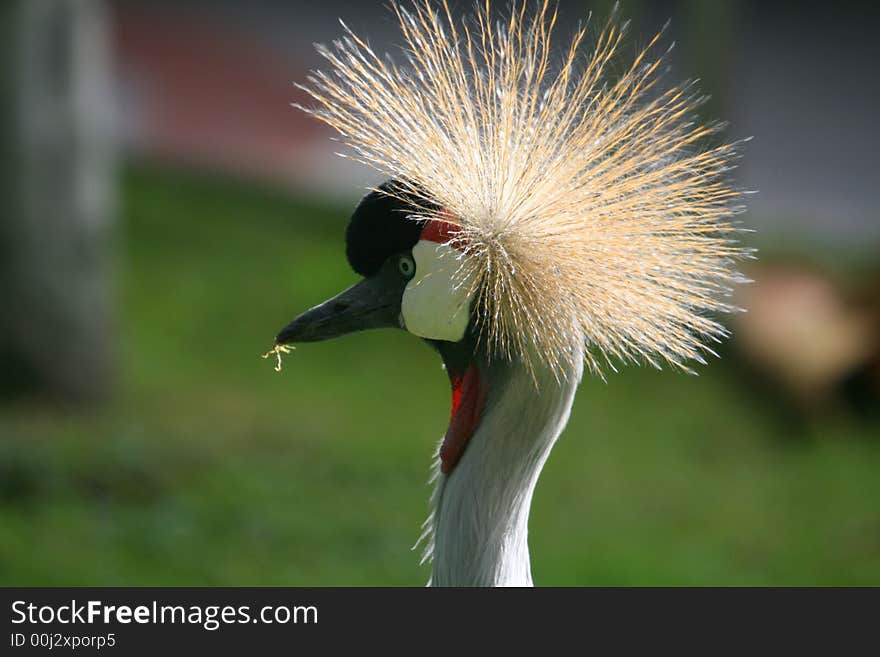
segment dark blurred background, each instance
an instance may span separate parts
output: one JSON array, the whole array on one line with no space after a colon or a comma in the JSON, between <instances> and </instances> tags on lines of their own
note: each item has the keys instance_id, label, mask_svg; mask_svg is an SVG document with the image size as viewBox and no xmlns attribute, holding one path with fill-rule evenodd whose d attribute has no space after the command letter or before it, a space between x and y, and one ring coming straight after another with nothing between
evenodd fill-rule
<instances>
[{"instance_id":1,"label":"dark blurred background","mask_svg":"<svg viewBox=\"0 0 880 657\"><path fill-rule=\"evenodd\" d=\"M300 98L291 84L319 64L312 45L339 35L338 16L383 51L399 44L392 15L379 2L10 0L0 7L0 164L0 585L228 584L235 585L422 584L428 575L411 548L427 510L429 457L448 420L448 386L436 355L404 332L374 332L299 348L278 375L259 356L289 318L355 280L344 259L342 233L349 211L376 175L336 156L329 132L288 105ZM870 3L800 4L726 0L630 1L621 4L638 45L671 17L673 80L697 76L712 97L703 112L731 121L730 138L753 137L735 174L738 185L755 190L745 222L758 232L743 237L761 253L745 270L756 282L739 290L739 303L750 311L730 319L736 335L697 377L633 367L583 384L568 429L552 454L536 493L530 532L535 580L540 584L880 584L880 169L878 165L878 11ZM604 18L612 3L563 0L560 37L591 10Z\"/></svg>"}]
</instances>

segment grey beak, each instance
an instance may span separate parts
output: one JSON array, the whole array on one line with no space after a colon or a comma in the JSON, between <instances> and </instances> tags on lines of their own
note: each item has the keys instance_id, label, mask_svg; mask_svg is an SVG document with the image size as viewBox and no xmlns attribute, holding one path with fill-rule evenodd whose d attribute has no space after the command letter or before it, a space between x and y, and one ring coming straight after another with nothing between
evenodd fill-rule
<instances>
[{"instance_id":1,"label":"grey beak","mask_svg":"<svg viewBox=\"0 0 880 657\"><path fill-rule=\"evenodd\" d=\"M368 329L399 327L400 298L401 292L384 284L380 276L367 278L300 315L282 329L275 339L276 344L281 345L293 343L321 341Z\"/></svg>"}]
</instances>

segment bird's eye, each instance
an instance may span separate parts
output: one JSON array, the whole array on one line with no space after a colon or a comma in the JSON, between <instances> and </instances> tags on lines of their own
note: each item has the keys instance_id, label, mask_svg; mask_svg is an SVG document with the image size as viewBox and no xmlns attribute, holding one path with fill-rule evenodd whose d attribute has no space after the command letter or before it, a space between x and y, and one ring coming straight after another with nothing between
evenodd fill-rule
<instances>
[{"instance_id":1,"label":"bird's eye","mask_svg":"<svg viewBox=\"0 0 880 657\"><path fill-rule=\"evenodd\" d=\"M407 255L401 255L398 260L398 270L402 276L408 279L412 278L415 272L415 263L411 256Z\"/></svg>"}]
</instances>

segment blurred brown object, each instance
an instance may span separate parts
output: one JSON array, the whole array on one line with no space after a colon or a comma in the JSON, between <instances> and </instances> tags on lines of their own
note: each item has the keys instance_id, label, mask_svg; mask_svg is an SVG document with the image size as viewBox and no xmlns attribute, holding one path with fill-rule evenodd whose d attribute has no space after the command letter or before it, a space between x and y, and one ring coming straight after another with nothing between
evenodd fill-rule
<instances>
[{"instance_id":1,"label":"blurred brown object","mask_svg":"<svg viewBox=\"0 0 880 657\"><path fill-rule=\"evenodd\" d=\"M736 344L747 363L777 386L803 410L811 410L845 398L859 406L876 406L880 396L880 282L864 289L861 295L849 293L824 273L799 266L787 265L756 266L746 273L756 282L738 289L736 303L747 311L736 316L735 324Z\"/></svg>"},{"instance_id":2,"label":"blurred brown object","mask_svg":"<svg viewBox=\"0 0 880 657\"><path fill-rule=\"evenodd\" d=\"M195 7L180 3L114 3L113 8L114 47L120 74L123 140L134 151L164 160L290 184L314 167L318 154L327 152L330 134L322 125L290 107L292 102L307 102L305 95L293 87L291 80L304 80L306 72L277 54L242 27L222 18L206 19Z\"/></svg>"}]
</instances>

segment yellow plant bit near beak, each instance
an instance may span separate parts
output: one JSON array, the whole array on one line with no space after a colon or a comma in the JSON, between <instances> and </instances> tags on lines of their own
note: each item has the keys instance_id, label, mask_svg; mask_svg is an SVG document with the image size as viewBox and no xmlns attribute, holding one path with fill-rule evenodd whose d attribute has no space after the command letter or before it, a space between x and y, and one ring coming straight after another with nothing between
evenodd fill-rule
<instances>
[{"instance_id":1,"label":"yellow plant bit near beak","mask_svg":"<svg viewBox=\"0 0 880 657\"><path fill-rule=\"evenodd\" d=\"M280 372L282 369L282 354L289 354L295 347L288 346L279 344L275 344L271 350L262 355L262 359L267 359L274 354L276 358L276 364L274 368L276 372Z\"/></svg>"}]
</instances>

